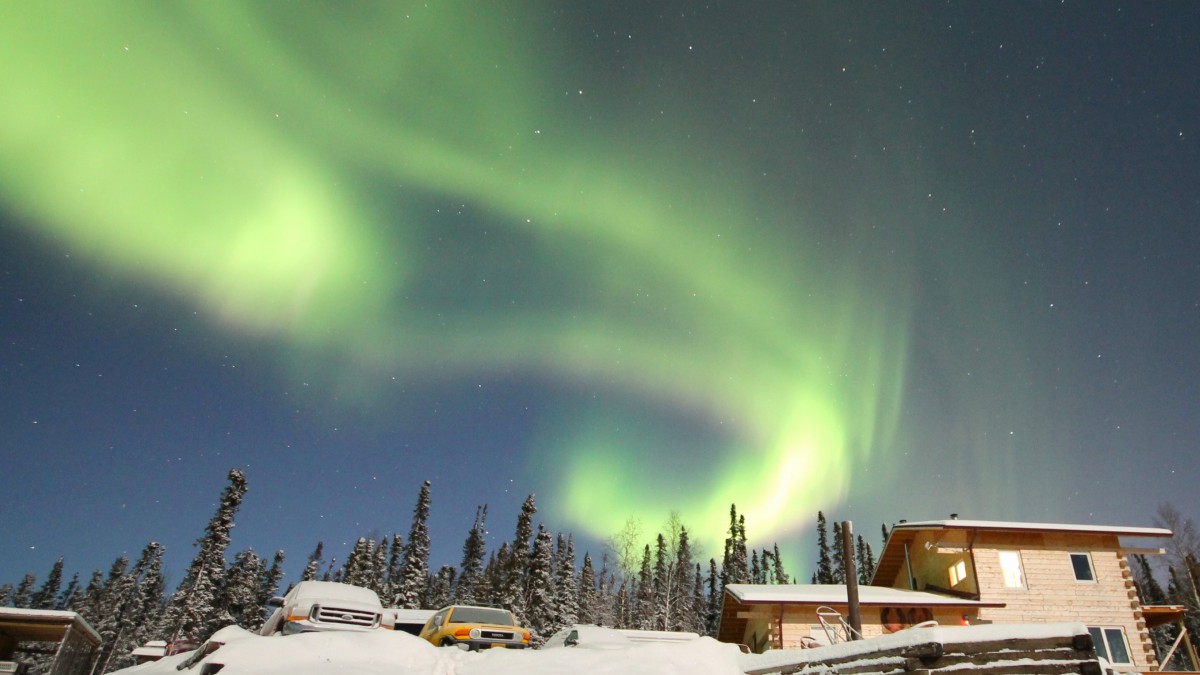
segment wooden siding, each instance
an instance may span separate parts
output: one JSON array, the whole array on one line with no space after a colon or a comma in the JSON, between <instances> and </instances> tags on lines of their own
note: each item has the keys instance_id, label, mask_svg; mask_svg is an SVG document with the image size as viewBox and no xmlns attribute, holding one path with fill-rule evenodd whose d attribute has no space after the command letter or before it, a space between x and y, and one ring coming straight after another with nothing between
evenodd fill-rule
<instances>
[{"instance_id":1,"label":"wooden siding","mask_svg":"<svg viewBox=\"0 0 1200 675\"><path fill-rule=\"evenodd\" d=\"M981 609L980 618L998 623L1029 623L1077 621L1089 626L1120 627L1125 633L1133 662L1132 666L1113 666L1117 670L1154 670L1158 664L1126 559L1120 551L1115 537L1079 535L1025 535L1018 541L992 533L986 537L981 536L972 550L981 599L1004 602L1006 607ZM1025 588L1008 588L1004 586L999 554L1001 550L1019 551L1025 580ZM1095 581L1077 581L1069 553L1090 553Z\"/></svg>"}]
</instances>

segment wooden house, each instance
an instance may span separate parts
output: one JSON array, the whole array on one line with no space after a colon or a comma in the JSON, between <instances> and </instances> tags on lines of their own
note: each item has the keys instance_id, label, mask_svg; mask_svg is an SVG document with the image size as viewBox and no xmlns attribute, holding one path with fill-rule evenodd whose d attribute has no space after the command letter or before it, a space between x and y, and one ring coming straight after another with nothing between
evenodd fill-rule
<instances>
[{"instance_id":1,"label":"wooden house","mask_svg":"<svg viewBox=\"0 0 1200 675\"><path fill-rule=\"evenodd\" d=\"M1161 553L1161 549L1135 548L1130 540L1157 542L1172 535L1167 529L1126 527L963 520L946 520L898 523L891 530L870 585L859 588L863 637L887 634L929 618L942 625L991 623L1004 624L1075 622L1086 624L1100 654L1118 671L1156 671L1159 665L1149 633L1150 626L1180 617L1183 608L1144 608L1137 594L1127 556L1134 553ZM822 639L817 607L825 606L847 615L845 587L798 586L792 603L770 593L771 586L731 585L726 591L720 639L759 647L784 648ZM904 594L885 600L876 594L885 590ZM840 593L838 602L830 595Z\"/></svg>"}]
</instances>

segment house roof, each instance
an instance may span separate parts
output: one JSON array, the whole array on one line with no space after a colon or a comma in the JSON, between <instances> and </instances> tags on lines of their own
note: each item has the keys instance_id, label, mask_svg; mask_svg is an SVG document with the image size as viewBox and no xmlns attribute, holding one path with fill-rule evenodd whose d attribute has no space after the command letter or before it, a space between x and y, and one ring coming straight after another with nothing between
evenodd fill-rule
<instances>
[{"instance_id":1,"label":"house roof","mask_svg":"<svg viewBox=\"0 0 1200 675\"><path fill-rule=\"evenodd\" d=\"M60 641L71 632L94 645L100 645L101 638L94 628L76 612L55 610L39 610L20 608L0 608L0 631L18 641L32 641L55 642Z\"/></svg>"},{"instance_id":2,"label":"house roof","mask_svg":"<svg viewBox=\"0 0 1200 675\"><path fill-rule=\"evenodd\" d=\"M913 542L919 532L944 531L980 531L1034 533L1098 534L1120 537L1170 537L1173 533L1169 529L1153 527L1139 527L1075 524L947 519L896 523L891 529L875 570L873 579L888 580L895 578L904 563L904 545Z\"/></svg>"},{"instance_id":3,"label":"house roof","mask_svg":"<svg viewBox=\"0 0 1200 675\"><path fill-rule=\"evenodd\" d=\"M847 586L838 584L793 585L783 584L770 585L758 584L728 584L725 591L742 604L805 604L834 605L847 603ZM933 593L893 588L859 585L858 590L860 606L946 606L1003 607L1004 603L979 601Z\"/></svg>"},{"instance_id":4,"label":"house roof","mask_svg":"<svg viewBox=\"0 0 1200 675\"><path fill-rule=\"evenodd\" d=\"M1005 531L1104 534L1132 537L1169 537L1173 534L1171 530L1164 528L1045 523L948 519L898 523L892 527L893 533L897 530L967 529Z\"/></svg>"}]
</instances>

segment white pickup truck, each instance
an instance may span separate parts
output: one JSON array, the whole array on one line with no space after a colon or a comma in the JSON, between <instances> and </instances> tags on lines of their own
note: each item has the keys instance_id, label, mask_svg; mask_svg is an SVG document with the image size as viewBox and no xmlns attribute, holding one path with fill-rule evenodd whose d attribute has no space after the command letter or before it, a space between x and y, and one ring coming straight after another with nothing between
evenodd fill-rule
<instances>
[{"instance_id":1,"label":"white pickup truck","mask_svg":"<svg viewBox=\"0 0 1200 675\"><path fill-rule=\"evenodd\" d=\"M266 605L276 608L259 631L259 635L290 634L312 631L334 630L365 631L392 627L392 614L384 612L381 602L374 591L349 584L320 581L301 581L284 596L272 598Z\"/></svg>"}]
</instances>

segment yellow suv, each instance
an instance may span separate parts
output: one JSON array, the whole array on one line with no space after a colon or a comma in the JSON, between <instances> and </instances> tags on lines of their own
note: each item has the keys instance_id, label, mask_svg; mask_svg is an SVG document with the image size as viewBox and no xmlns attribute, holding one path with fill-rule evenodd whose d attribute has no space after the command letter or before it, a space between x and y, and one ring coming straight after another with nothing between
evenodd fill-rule
<instances>
[{"instance_id":1,"label":"yellow suv","mask_svg":"<svg viewBox=\"0 0 1200 675\"><path fill-rule=\"evenodd\" d=\"M498 608L461 605L453 605L440 609L426 623L418 636L437 646L454 646L472 651L494 647L524 649L530 646L531 632L517 625L513 612Z\"/></svg>"}]
</instances>

